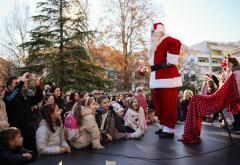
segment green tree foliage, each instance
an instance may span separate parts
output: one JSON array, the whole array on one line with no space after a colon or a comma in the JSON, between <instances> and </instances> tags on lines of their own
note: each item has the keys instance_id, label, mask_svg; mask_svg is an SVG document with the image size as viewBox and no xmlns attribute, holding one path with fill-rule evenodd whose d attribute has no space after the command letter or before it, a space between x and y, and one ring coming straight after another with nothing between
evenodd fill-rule
<instances>
[{"instance_id":1,"label":"green tree foliage","mask_svg":"<svg viewBox=\"0 0 240 165\"><path fill-rule=\"evenodd\" d=\"M88 37L94 33L93 31L88 31L86 11L80 6L80 0L46 0L37 3L38 15L33 16L34 24L35 27L31 30L31 40L21 45L28 49L29 56L26 61L26 69L38 74L43 75L45 81L53 82L67 89L88 90L99 88L103 89L107 87L109 82L99 77L98 74L103 71L103 69L94 65L91 61L90 56L85 49Z\"/></svg>"}]
</instances>

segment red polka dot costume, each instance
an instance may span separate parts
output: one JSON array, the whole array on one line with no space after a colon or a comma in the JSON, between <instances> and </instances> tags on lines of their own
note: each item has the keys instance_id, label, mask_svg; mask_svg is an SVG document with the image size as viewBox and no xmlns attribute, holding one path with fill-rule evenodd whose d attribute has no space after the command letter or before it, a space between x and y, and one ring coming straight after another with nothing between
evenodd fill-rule
<instances>
[{"instance_id":1,"label":"red polka dot costume","mask_svg":"<svg viewBox=\"0 0 240 165\"><path fill-rule=\"evenodd\" d=\"M193 96L189 105L186 119L184 127L184 132L181 139L178 139L181 141L186 144L195 144L200 143L200 136L202 124L202 117L208 115L218 112L223 109L227 107L231 106L230 111L235 112L239 111L239 108L237 104L240 100L238 88L240 82L237 82L239 77L235 77L234 73L233 75L232 73L228 80L224 83L222 87L217 90L214 94L207 96L197 95Z\"/></svg>"}]
</instances>

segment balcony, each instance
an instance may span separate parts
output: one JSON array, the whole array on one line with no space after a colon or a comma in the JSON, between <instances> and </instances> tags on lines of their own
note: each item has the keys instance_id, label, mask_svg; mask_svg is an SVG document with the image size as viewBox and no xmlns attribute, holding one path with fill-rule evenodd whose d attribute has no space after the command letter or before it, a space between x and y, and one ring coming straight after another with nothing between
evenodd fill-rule
<instances>
[{"instance_id":1,"label":"balcony","mask_svg":"<svg viewBox=\"0 0 240 165\"><path fill-rule=\"evenodd\" d=\"M198 65L201 66L209 66L211 64L208 62L198 62Z\"/></svg>"},{"instance_id":2,"label":"balcony","mask_svg":"<svg viewBox=\"0 0 240 165\"><path fill-rule=\"evenodd\" d=\"M211 55L211 58L223 59L225 57L222 55L217 55L213 54L215 55Z\"/></svg>"}]
</instances>

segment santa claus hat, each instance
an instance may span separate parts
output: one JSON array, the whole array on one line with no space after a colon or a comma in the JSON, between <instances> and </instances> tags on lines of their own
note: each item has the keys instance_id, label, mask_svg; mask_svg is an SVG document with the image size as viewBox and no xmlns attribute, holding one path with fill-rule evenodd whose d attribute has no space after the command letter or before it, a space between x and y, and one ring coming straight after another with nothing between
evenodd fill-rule
<instances>
[{"instance_id":1,"label":"santa claus hat","mask_svg":"<svg viewBox=\"0 0 240 165\"><path fill-rule=\"evenodd\" d=\"M153 26L153 31L156 32L164 32L165 31L165 27L163 23L159 22L158 23L154 23Z\"/></svg>"}]
</instances>

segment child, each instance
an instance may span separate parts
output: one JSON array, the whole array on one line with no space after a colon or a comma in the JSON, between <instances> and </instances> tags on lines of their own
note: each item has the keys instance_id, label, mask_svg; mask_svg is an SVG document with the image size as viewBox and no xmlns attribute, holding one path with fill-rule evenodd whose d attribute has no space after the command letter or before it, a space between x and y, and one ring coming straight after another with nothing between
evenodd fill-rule
<instances>
[{"instance_id":1,"label":"child","mask_svg":"<svg viewBox=\"0 0 240 165\"><path fill-rule=\"evenodd\" d=\"M101 110L97 111L96 118L97 123L100 130L102 142L105 143L113 140L114 131L115 127L115 112L111 109L110 108L109 98L105 95L98 97L98 103L100 107L100 109Z\"/></svg>"},{"instance_id":2,"label":"child","mask_svg":"<svg viewBox=\"0 0 240 165\"><path fill-rule=\"evenodd\" d=\"M144 111L140 106L136 98L132 98L129 103L129 107L126 114L125 114L124 118L125 122L125 126L129 126L128 127L135 130L135 132L131 134L131 138L140 138L145 133L147 129L146 124Z\"/></svg>"},{"instance_id":3,"label":"child","mask_svg":"<svg viewBox=\"0 0 240 165\"><path fill-rule=\"evenodd\" d=\"M153 104L152 98L150 93L146 95L147 97L148 112L146 117L147 119L147 121L146 122L150 124L151 123L158 122L158 119L155 115L155 110Z\"/></svg>"},{"instance_id":4,"label":"child","mask_svg":"<svg viewBox=\"0 0 240 165\"><path fill-rule=\"evenodd\" d=\"M192 91L187 89L187 90L184 91L183 95L183 99L180 101L182 113L183 114L182 116L182 120L185 121L188 109L188 106L190 102L192 95L193 97L193 93Z\"/></svg>"},{"instance_id":5,"label":"child","mask_svg":"<svg viewBox=\"0 0 240 165\"><path fill-rule=\"evenodd\" d=\"M143 109L146 116L147 118L148 108L147 101L145 96L143 94L143 88L141 87L140 87L136 88L136 90L137 94L133 97L136 98L140 106L141 108L142 106L142 110Z\"/></svg>"},{"instance_id":6,"label":"child","mask_svg":"<svg viewBox=\"0 0 240 165\"><path fill-rule=\"evenodd\" d=\"M70 153L70 149L64 137L64 131L62 127L61 120L61 111L56 104L47 104L42 107L41 111L42 115L42 119L37 130L36 135L37 151L38 149L39 154L53 154Z\"/></svg>"},{"instance_id":7,"label":"child","mask_svg":"<svg viewBox=\"0 0 240 165\"><path fill-rule=\"evenodd\" d=\"M215 93L217 91L217 87L214 82L213 80L208 80L207 84L208 88L207 95L211 95ZM205 120L211 123L218 117L218 113L214 113L210 115L205 116L208 118Z\"/></svg>"},{"instance_id":8,"label":"child","mask_svg":"<svg viewBox=\"0 0 240 165\"><path fill-rule=\"evenodd\" d=\"M114 135L114 139L121 139L125 138L126 139L130 138L131 133L135 132L135 130L132 130L128 132L127 128L124 126L125 124L123 117L124 117L124 110L120 104L115 101L113 101L112 100L111 105L116 114L115 119L115 126Z\"/></svg>"},{"instance_id":9,"label":"child","mask_svg":"<svg viewBox=\"0 0 240 165\"><path fill-rule=\"evenodd\" d=\"M14 127L9 127L11 128L7 128L4 130L0 131L0 160L1 164L17 164L15 165L25 164L35 159L36 155L36 154L22 147L23 145L23 138L21 135L21 134L20 130Z\"/></svg>"},{"instance_id":10,"label":"child","mask_svg":"<svg viewBox=\"0 0 240 165\"><path fill-rule=\"evenodd\" d=\"M100 134L99 129L92 111L96 109L96 103L94 98L93 97L89 97L89 98L82 99L80 102L76 102L73 108L73 115L76 121L77 125L77 130L73 136L70 140L70 144L75 148L83 148L88 146L92 143L93 148L96 149L101 149L105 148L100 144Z\"/></svg>"},{"instance_id":11,"label":"child","mask_svg":"<svg viewBox=\"0 0 240 165\"><path fill-rule=\"evenodd\" d=\"M208 88L207 95L209 95L214 94L217 89L217 88L213 80L208 80L207 84Z\"/></svg>"}]
</instances>

